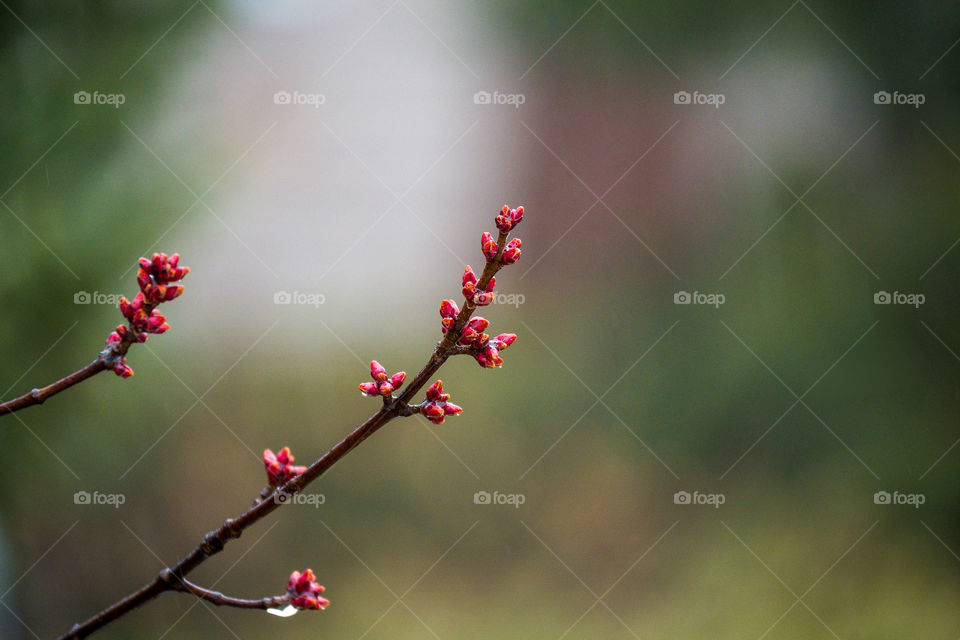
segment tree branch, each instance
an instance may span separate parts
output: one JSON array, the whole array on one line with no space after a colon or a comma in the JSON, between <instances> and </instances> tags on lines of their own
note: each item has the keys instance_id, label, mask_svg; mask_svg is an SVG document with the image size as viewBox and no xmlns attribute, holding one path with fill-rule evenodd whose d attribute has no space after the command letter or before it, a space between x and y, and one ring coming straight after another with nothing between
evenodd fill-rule
<instances>
[{"instance_id":1,"label":"tree branch","mask_svg":"<svg viewBox=\"0 0 960 640\"><path fill-rule=\"evenodd\" d=\"M75 640L86 637L113 621L166 591L182 589L178 583L187 584L184 577L215 554L219 553L230 540L238 537L248 528L288 501L275 499L281 494L291 496L301 491L362 442L394 418L412 415L415 411L409 402L439 369L451 355L460 352L457 343L467 323L478 306L468 298L453 327L449 329L419 373L398 396L386 398L381 408L303 472L265 496L237 517L228 519L218 528L207 533L200 544L173 566L163 570L152 581L83 622L77 624L57 640ZM504 262L503 255L508 233L501 230L497 242L497 252L487 263L478 282L479 290L484 291L492 278L503 266L515 260ZM203 591L204 595L191 590L196 596L208 599L212 592ZM224 600L218 604L229 604Z\"/></svg>"}]
</instances>

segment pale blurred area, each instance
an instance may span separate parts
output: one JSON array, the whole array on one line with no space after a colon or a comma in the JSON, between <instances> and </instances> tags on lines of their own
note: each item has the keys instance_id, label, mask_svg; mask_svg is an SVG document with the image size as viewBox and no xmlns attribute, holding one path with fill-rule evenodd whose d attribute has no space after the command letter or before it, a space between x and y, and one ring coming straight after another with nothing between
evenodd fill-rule
<instances>
[{"instance_id":1,"label":"pale blurred area","mask_svg":"<svg viewBox=\"0 0 960 640\"><path fill-rule=\"evenodd\" d=\"M179 594L162 597L97 635L104 638L252 638L281 635L338 638L844 638L956 637L958 612L960 377L957 295L960 122L957 118L960 12L955 7L893 8L726 3L328 2L289 2L10 4L0 30L2 171L0 225L1 389L9 398L88 363L120 316L109 304L71 304L78 291L133 294L135 259L152 251L179 252L191 268L184 296L164 307L173 329L130 352L133 379L101 375L39 407L1 419L0 634L4 638L51 637L134 589L196 545L202 534L246 508L264 484L261 450L289 445L304 465L319 456L377 407L357 392L371 358L413 377L440 337L439 302L459 295L463 265L481 266L479 238L503 203L526 205L522 260L498 276L498 290L516 301L484 308L493 333L518 333L501 370L482 370L466 357L445 364L441 378L465 414L437 428L415 417L389 424L311 487L323 505L285 507L194 573L194 581L237 597L279 594L290 571L312 566L333 604L326 612L279 620L259 612L209 608ZM876 104L872 95L883 90L926 95L923 108ZM80 90L124 93L120 109L73 103ZM925 294L921 307L874 304L881 290ZM75 503L82 491L125 496L120 508ZM920 508L874 502L884 492L925 496ZM720 107L675 102L683 91L725 96ZM724 295L721 306L674 303L681 292ZM718 506L681 503L683 493L724 498ZM483 92L522 104L484 104ZM513 503L484 504L484 491Z\"/></svg>"}]
</instances>

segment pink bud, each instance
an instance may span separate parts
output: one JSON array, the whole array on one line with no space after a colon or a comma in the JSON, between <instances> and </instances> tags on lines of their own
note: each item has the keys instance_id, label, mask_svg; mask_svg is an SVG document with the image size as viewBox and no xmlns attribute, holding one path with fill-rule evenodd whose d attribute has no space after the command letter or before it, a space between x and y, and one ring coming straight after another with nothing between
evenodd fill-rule
<instances>
[{"instance_id":1,"label":"pink bud","mask_svg":"<svg viewBox=\"0 0 960 640\"><path fill-rule=\"evenodd\" d=\"M468 326L463 329L461 336L458 342L462 345L466 346L471 344L480 334L474 329Z\"/></svg>"},{"instance_id":2,"label":"pink bud","mask_svg":"<svg viewBox=\"0 0 960 640\"><path fill-rule=\"evenodd\" d=\"M359 384L359 388L361 392L365 395L370 396L379 395L379 389L377 384L373 382L365 382Z\"/></svg>"},{"instance_id":3,"label":"pink bud","mask_svg":"<svg viewBox=\"0 0 960 640\"><path fill-rule=\"evenodd\" d=\"M474 299L474 303L478 306L486 306L492 303L494 299L494 294L489 292L483 292L475 295Z\"/></svg>"},{"instance_id":4,"label":"pink bud","mask_svg":"<svg viewBox=\"0 0 960 640\"><path fill-rule=\"evenodd\" d=\"M396 373L390 378L390 383L393 387L395 389L399 388L403 383L407 374L403 371Z\"/></svg>"},{"instance_id":5,"label":"pink bud","mask_svg":"<svg viewBox=\"0 0 960 640\"><path fill-rule=\"evenodd\" d=\"M393 385L389 381L380 383L378 391L381 396L390 396L394 389Z\"/></svg>"},{"instance_id":6,"label":"pink bud","mask_svg":"<svg viewBox=\"0 0 960 640\"><path fill-rule=\"evenodd\" d=\"M170 255L169 261L168 261L171 267L176 267L179 261L180 257L181 256L177 253L176 253L171 256ZM520 207L522 214L522 206L521 209Z\"/></svg>"},{"instance_id":7,"label":"pink bud","mask_svg":"<svg viewBox=\"0 0 960 640\"><path fill-rule=\"evenodd\" d=\"M447 333L455 324L457 320L453 317L449 317L447 318L443 318L441 322L442 326L442 333Z\"/></svg>"},{"instance_id":8,"label":"pink bud","mask_svg":"<svg viewBox=\"0 0 960 640\"><path fill-rule=\"evenodd\" d=\"M485 290L487 292L493 292L495 287L496 282L496 278L492 276Z\"/></svg>"},{"instance_id":9,"label":"pink bud","mask_svg":"<svg viewBox=\"0 0 960 640\"><path fill-rule=\"evenodd\" d=\"M153 268L153 263L145 257L140 257L138 263L142 269L148 272Z\"/></svg>"},{"instance_id":10,"label":"pink bud","mask_svg":"<svg viewBox=\"0 0 960 640\"><path fill-rule=\"evenodd\" d=\"M138 285L142 291L151 282L149 274L142 268L138 269L137 278Z\"/></svg>"},{"instance_id":11,"label":"pink bud","mask_svg":"<svg viewBox=\"0 0 960 640\"><path fill-rule=\"evenodd\" d=\"M467 323L466 327L473 329L477 332L481 332L487 329L489 325L489 321L482 317L478 316L473 318Z\"/></svg>"},{"instance_id":12,"label":"pink bud","mask_svg":"<svg viewBox=\"0 0 960 640\"><path fill-rule=\"evenodd\" d=\"M503 334L499 334L494 340L499 344L498 348L502 350L508 348L517 338L517 334L505 333Z\"/></svg>"},{"instance_id":13,"label":"pink bud","mask_svg":"<svg viewBox=\"0 0 960 640\"><path fill-rule=\"evenodd\" d=\"M370 366L371 375L374 380L380 382L385 381L387 377L385 368L378 362L374 360L375 361L371 361Z\"/></svg>"},{"instance_id":14,"label":"pink bud","mask_svg":"<svg viewBox=\"0 0 960 640\"><path fill-rule=\"evenodd\" d=\"M462 283L465 287L468 283L476 284L478 280L475 273L469 265L465 267L464 273L462 277ZM484 235L490 235L489 233Z\"/></svg>"},{"instance_id":15,"label":"pink bud","mask_svg":"<svg viewBox=\"0 0 960 640\"><path fill-rule=\"evenodd\" d=\"M119 376L123 378L128 378L134 375L134 371L129 366L125 364L125 358L123 358L114 366L113 371Z\"/></svg>"},{"instance_id":16,"label":"pink bud","mask_svg":"<svg viewBox=\"0 0 960 640\"><path fill-rule=\"evenodd\" d=\"M146 320L146 331L152 333L159 333L158 329L165 324L165 317L159 314L158 315L154 309L154 313Z\"/></svg>"},{"instance_id":17,"label":"pink bud","mask_svg":"<svg viewBox=\"0 0 960 640\"><path fill-rule=\"evenodd\" d=\"M120 297L119 302L119 308L123 316L128 319L131 319L134 313L134 309L133 309L129 300L124 297Z\"/></svg>"},{"instance_id":18,"label":"pink bud","mask_svg":"<svg viewBox=\"0 0 960 640\"><path fill-rule=\"evenodd\" d=\"M121 337L118 333L114 331L109 334L105 344L109 345L113 343L119 342L123 341Z\"/></svg>"},{"instance_id":19,"label":"pink bud","mask_svg":"<svg viewBox=\"0 0 960 640\"><path fill-rule=\"evenodd\" d=\"M429 387L426 393L427 399L431 401L435 401L439 399L443 393L443 385L442 380L438 380Z\"/></svg>"},{"instance_id":20,"label":"pink bud","mask_svg":"<svg viewBox=\"0 0 960 640\"><path fill-rule=\"evenodd\" d=\"M462 408L454 404L449 402L445 402L442 407L443 411L446 415L457 415L462 413Z\"/></svg>"},{"instance_id":21,"label":"pink bud","mask_svg":"<svg viewBox=\"0 0 960 640\"><path fill-rule=\"evenodd\" d=\"M492 261L497 256L498 248L496 241L490 233L484 232L481 238L481 249L488 262Z\"/></svg>"},{"instance_id":22,"label":"pink bud","mask_svg":"<svg viewBox=\"0 0 960 640\"><path fill-rule=\"evenodd\" d=\"M522 242L519 238L515 238L507 243L501 259L504 265L508 265L517 262L521 254L521 250Z\"/></svg>"},{"instance_id":23,"label":"pink bud","mask_svg":"<svg viewBox=\"0 0 960 640\"><path fill-rule=\"evenodd\" d=\"M442 424L444 420L445 416L444 410L436 403L430 403L425 405L421 411L427 419L436 424Z\"/></svg>"},{"instance_id":24,"label":"pink bud","mask_svg":"<svg viewBox=\"0 0 960 640\"><path fill-rule=\"evenodd\" d=\"M440 313L442 317L446 318L450 318L459 315L460 311L456 303L452 300L442 300L440 308Z\"/></svg>"},{"instance_id":25,"label":"pink bud","mask_svg":"<svg viewBox=\"0 0 960 640\"><path fill-rule=\"evenodd\" d=\"M166 288L165 301L169 301L173 300L182 295L184 289L183 285L173 285Z\"/></svg>"}]
</instances>

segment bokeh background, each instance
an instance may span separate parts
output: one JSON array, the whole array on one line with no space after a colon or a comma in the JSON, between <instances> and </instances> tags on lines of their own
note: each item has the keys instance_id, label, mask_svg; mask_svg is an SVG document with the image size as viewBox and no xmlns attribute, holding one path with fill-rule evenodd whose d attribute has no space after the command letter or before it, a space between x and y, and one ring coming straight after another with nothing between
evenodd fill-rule
<instances>
[{"instance_id":1,"label":"bokeh background","mask_svg":"<svg viewBox=\"0 0 960 640\"><path fill-rule=\"evenodd\" d=\"M50 638L137 587L192 548L203 533L247 507L264 482L260 451L290 445L303 463L319 456L375 408L355 391L373 357L392 370L418 371L439 336L438 300L457 296L462 265L480 263L478 240L503 202L526 205L523 259L500 277L501 299L485 311L495 330L520 334L498 371L456 358L441 374L465 415L436 427L417 418L393 422L310 488L320 506L292 505L252 529L193 575L195 581L244 598L280 593L290 570L313 566L334 604L325 612L281 620L260 612L216 609L167 594L101 632L103 638L564 638L956 638L960 584L960 327L957 322L960 10L948 3L698 2L245 2L4 2L0 8L0 275L0 386L10 398L88 363L119 316L114 296L135 293L134 260L154 250L179 251L192 268L185 295L166 308L173 330L130 352L136 376L124 381L106 373L37 407L3 418L0 454L0 636ZM124 496L121 506L75 504L81 491ZM476 503L481 491L523 498L520 506ZM276 304L283 291L303 304Z\"/></svg>"}]
</instances>

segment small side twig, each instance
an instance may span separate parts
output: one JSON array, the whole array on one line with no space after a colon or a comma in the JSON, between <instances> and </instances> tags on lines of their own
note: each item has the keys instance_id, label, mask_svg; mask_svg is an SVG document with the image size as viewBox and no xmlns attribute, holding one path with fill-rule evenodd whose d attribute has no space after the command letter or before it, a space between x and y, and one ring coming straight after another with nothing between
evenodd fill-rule
<instances>
[{"instance_id":1,"label":"small side twig","mask_svg":"<svg viewBox=\"0 0 960 640\"><path fill-rule=\"evenodd\" d=\"M140 291L132 302L124 298L120 298L120 309L127 321L127 325L119 325L107 338L106 346L92 363L42 388L36 388L25 394L0 404L0 416L40 404L49 398L86 380L103 371L112 370L119 376L125 378L132 376L134 371L126 364L125 357L132 344L146 341L148 334L158 334L166 332L169 328L165 318L156 311L161 303L178 298L183 293L183 285L171 284L182 279L190 271L189 267L178 267L179 254L168 255L154 253L152 261L141 257L137 278Z\"/></svg>"}]
</instances>

